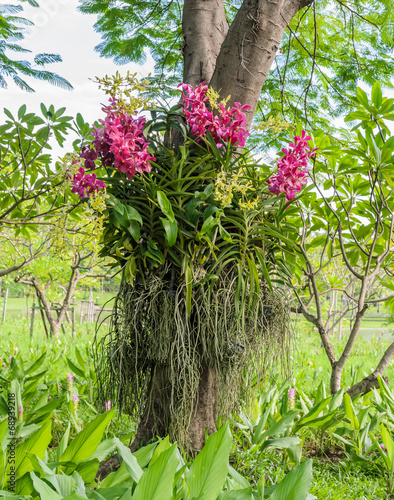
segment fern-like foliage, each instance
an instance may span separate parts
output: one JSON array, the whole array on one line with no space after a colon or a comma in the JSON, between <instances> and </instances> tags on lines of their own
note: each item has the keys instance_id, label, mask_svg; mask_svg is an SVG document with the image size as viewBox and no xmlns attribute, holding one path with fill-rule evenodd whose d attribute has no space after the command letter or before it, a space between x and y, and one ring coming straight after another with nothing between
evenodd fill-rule
<instances>
[{"instance_id":1,"label":"fern-like foliage","mask_svg":"<svg viewBox=\"0 0 394 500\"><path fill-rule=\"evenodd\" d=\"M0 5L0 88L6 89L8 85L7 81L10 79L19 87L24 90L30 92L34 92L34 90L26 81L23 77L30 77L47 82L64 89L71 90L73 87L67 80L55 73L42 68L47 64L63 61L59 55L46 53L38 54L34 57L34 65L30 62L26 60L13 59L9 54L10 52L23 53L31 53L31 51L21 46L20 43L24 38L25 28L29 26L33 26L33 23L19 14L23 11L23 6L19 4L13 5ZM27 2L34 7L38 7L38 3L33 0Z\"/></svg>"}]
</instances>

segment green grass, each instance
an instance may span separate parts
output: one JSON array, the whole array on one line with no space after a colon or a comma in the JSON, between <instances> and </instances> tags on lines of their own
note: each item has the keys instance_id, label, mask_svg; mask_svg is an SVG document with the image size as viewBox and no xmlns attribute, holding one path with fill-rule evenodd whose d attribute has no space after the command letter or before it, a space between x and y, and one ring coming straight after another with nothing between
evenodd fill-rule
<instances>
[{"instance_id":1,"label":"green grass","mask_svg":"<svg viewBox=\"0 0 394 500\"><path fill-rule=\"evenodd\" d=\"M59 341L53 337L46 338L41 321L37 319L32 339L30 336L30 321L24 318L16 318L8 317L5 323L0 323L0 358L7 359L13 355L16 347L23 359L27 361L40 355L44 352L47 352L47 360L44 368L49 370L54 359L58 360L56 363L56 370L65 376L69 369L66 358L75 359L75 347L82 351L90 347L94 340L95 332L95 324L90 324L86 323L81 325L77 324L75 339L72 338L71 331L71 325L65 323L66 336L61 332ZM102 331L103 335L107 331L103 327Z\"/></svg>"},{"instance_id":2,"label":"green grass","mask_svg":"<svg viewBox=\"0 0 394 500\"><path fill-rule=\"evenodd\" d=\"M382 478L373 471L367 474L363 470L356 466L347 464L346 462L334 463L327 461L314 460L313 473L314 478L310 493L316 496L318 500L383 500L387 498L384 485Z\"/></svg>"},{"instance_id":3,"label":"green grass","mask_svg":"<svg viewBox=\"0 0 394 500\"><path fill-rule=\"evenodd\" d=\"M295 346L295 351L292 356L294 365L293 367L294 377L301 376L305 376L306 390L312 392L318 383L323 380L329 388L329 382L331 370L328 359L321 344L320 338L318 334L313 328L296 333ZM346 389L371 373L376 367L379 362L382 355L392 340L376 335L370 339L360 336L356 339L354 347L343 373L342 386ZM337 358L339 357L346 343L346 336L340 341L334 337L331 340ZM394 366L391 362L386 373L390 380L394 380Z\"/></svg>"}]
</instances>

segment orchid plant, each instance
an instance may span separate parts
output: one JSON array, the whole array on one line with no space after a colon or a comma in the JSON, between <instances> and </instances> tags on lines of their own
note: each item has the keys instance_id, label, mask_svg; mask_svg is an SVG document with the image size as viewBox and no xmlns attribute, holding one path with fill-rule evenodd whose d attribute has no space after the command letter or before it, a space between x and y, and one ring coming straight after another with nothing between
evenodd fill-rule
<instances>
[{"instance_id":1,"label":"orchid plant","mask_svg":"<svg viewBox=\"0 0 394 500\"><path fill-rule=\"evenodd\" d=\"M256 375L256 363L266 363L268 350L279 349L287 335L288 310L282 306L283 299L275 296L274 280L280 280L285 264L283 253L286 229L281 229L288 204L305 184L308 161L316 152L307 145L310 137L301 131L278 161L278 172L273 175L270 167L257 162L245 145L248 134L245 112L249 106L236 103L229 107L203 82L196 87L180 83L181 102L169 109L159 106L148 108L150 120L130 109L126 103L113 94L109 105L102 108L106 116L93 131L93 141L82 148L77 170L71 178L73 188L82 197L93 196L105 187L107 209L101 256L113 257L122 270L122 285L117 299L112 332L102 342L99 389L103 405L110 400L136 416L146 408L155 408L154 393L148 389L162 382L153 380L164 369L169 380L160 391L160 396L171 409L158 419L163 429L149 428L150 432L178 437L189 424L202 366L216 366L218 377L225 387L231 382L233 389L221 404L225 415L238 399L245 386L241 378ZM173 137L180 133L183 139L178 147L173 147ZM91 177L99 171L103 172L100 177ZM221 318L216 325L212 317ZM112 370L116 366L122 366L122 370Z\"/></svg>"}]
</instances>

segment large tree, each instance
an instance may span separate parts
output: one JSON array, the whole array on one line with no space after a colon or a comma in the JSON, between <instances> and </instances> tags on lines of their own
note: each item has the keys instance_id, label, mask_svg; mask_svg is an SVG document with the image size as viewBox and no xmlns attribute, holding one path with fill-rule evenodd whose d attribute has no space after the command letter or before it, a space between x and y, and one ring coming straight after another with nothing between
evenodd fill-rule
<instances>
[{"instance_id":1,"label":"large tree","mask_svg":"<svg viewBox=\"0 0 394 500\"><path fill-rule=\"evenodd\" d=\"M103 34L103 41L98 48L103 56L114 57L117 62L144 61L148 50L156 61L155 74L151 82L168 88L181 81L194 86L206 80L224 98L231 96L230 101L250 105L246 121L249 129L256 113L265 117L279 114L289 120L328 124L328 117L338 115L352 104L345 92L356 87L358 79L362 77L368 84L378 75L387 86L394 65L391 60L392 44L392 17L391 0L369 1L367 8L362 1L264 0L225 1L221 0L150 0L142 2L138 0L84 0L81 7L82 12L100 14L96 27ZM195 404L194 418L189 429L190 446L201 449L205 427L210 432L214 430L218 414L217 396L218 378L214 368L202 366ZM147 413L143 416L137 436L144 439L149 437L149 427L155 422L163 420L161 413L171 410L161 399L163 386L155 384L151 387L152 398Z\"/></svg>"},{"instance_id":2,"label":"large tree","mask_svg":"<svg viewBox=\"0 0 394 500\"><path fill-rule=\"evenodd\" d=\"M80 7L83 13L99 14L94 28L101 33L103 40L95 49L104 57L114 58L115 63L146 62L148 52L155 60L155 72L150 79L155 84L170 92L182 80L193 85L207 79L225 97L231 94L231 100L250 104L249 122L255 114L256 122L278 115L292 122L301 121L312 124L324 124L326 129L333 125L332 119L353 108L347 94L354 94L360 80L371 86L377 78L390 88L394 65L392 60L394 8L392 0L277 0L189 0L182 1L164 0L83 0ZM263 143L257 133L249 141L264 147L267 143L267 135Z\"/></svg>"}]
</instances>

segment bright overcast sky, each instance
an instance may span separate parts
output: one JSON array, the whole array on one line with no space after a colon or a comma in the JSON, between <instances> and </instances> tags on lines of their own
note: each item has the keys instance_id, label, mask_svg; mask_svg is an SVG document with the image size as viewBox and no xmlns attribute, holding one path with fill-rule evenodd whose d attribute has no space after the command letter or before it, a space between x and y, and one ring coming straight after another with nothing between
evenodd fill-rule
<instances>
[{"instance_id":1,"label":"bright overcast sky","mask_svg":"<svg viewBox=\"0 0 394 500\"><path fill-rule=\"evenodd\" d=\"M133 64L122 66L115 65L111 59L101 58L94 48L100 41L100 35L94 31L93 25L96 19L94 15L84 15L77 11L78 0L39 0L40 8L32 8L24 1L24 13L20 14L34 22L35 27L29 28L30 33L21 45L31 50L33 55L44 52L60 54L64 62L49 65L44 68L55 72L68 80L74 87L74 91L67 91L46 83L30 78L26 78L27 83L37 92L31 94L21 90L9 80L7 89L0 89L0 120L3 121L3 106L14 112L23 104L27 104L27 111L39 113L41 101L47 106L53 104L56 109L66 106L68 115L75 116L79 111L83 116L85 120L91 123L101 117L101 103L105 101L105 96L89 78L114 74L117 70L124 74L128 70L132 73L136 72L142 76L146 76L153 68L152 61L141 67ZM12 58L25 58L31 60L28 54L9 53ZM75 137L69 137L68 149Z\"/></svg>"}]
</instances>

